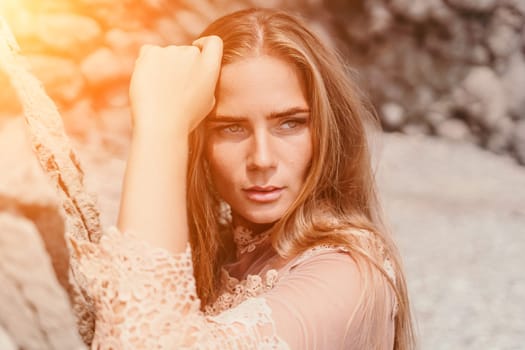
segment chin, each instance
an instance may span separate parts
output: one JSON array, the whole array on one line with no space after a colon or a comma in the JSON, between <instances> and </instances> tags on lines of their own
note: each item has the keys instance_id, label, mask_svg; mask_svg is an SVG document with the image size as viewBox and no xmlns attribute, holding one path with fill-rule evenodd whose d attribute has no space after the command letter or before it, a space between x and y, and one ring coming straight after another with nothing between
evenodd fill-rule
<instances>
[{"instance_id":1,"label":"chin","mask_svg":"<svg viewBox=\"0 0 525 350\"><path fill-rule=\"evenodd\" d=\"M283 216L284 212L285 211L279 210L270 210L268 211L263 211L248 213L244 216L247 220L256 224L268 224L273 223L277 221Z\"/></svg>"}]
</instances>

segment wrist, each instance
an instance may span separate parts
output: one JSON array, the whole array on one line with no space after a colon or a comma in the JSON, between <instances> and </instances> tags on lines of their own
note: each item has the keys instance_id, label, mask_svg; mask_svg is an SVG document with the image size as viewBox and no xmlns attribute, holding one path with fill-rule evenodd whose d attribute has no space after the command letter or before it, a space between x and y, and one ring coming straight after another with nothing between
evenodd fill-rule
<instances>
[{"instance_id":1,"label":"wrist","mask_svg":"<svg viewBox=\"0 0 525 350\"><path fill-rule=\"evenodd\" d=\"M159 156L177 153L188 149L188 138L187 133L178 131L168 130L165 128L148 128L146 129L134 129L132 134L131 145L132 151L146 152L153 156Z\"/></svg>"},{"instance_id":2,"label":"wrist","mask_svg":"<svg viewBox=\"0 0 525 350\"><path fill-rule=\"evenodd\" d=\"M189 134L189 126L186 126L181 123L174 123L170 124L164 123L149 123L147 124L138 124L134 125L132 131L132 135L133 139L139 138L142 139L159 139L159 141L175 140L186 140Z\"/></svg>"}]
</instances>

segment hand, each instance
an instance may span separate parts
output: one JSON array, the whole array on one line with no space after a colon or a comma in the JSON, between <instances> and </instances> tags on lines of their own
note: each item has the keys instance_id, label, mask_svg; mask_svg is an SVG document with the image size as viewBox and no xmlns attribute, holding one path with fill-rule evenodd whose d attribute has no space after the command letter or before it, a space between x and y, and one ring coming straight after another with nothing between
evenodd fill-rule
<instances>
[{"instance_id":1,"label":"hand","mask_svg":"<svg viewBox=\"0 0 525 350\"><path fill-rule=\"evenodd\" d=\"M167 131L186 136L212 109L215 103L214 93L220 70L220 65L222 57L222 40L216 36L209 36L198 39L190 46L175 46L161 47L149 45L143 46L136 62L130 85L130 98L134 125L134 129L143 132Z\"/></svg>"}]
</instances>

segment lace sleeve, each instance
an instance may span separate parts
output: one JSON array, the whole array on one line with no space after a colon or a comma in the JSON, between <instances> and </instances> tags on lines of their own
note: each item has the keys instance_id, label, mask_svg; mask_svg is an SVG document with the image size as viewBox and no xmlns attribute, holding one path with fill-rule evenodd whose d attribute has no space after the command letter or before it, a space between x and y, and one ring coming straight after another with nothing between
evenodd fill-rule
<instances>
[{"instance_id":1,"label":"lace sleeve","mask_svg":"<svg viewBox=\"0 0 525 350\"><path fill-rule=\"evenodd\" d=\"M71 264L74 277L81 288L85 297L93 306L96 317L95 333L92 345L92 349L275 349L284 349L288 346L277 337L270 309L263 298L253 298L234 308L214 317L205 316L200 310L200 301L197 297L190 250L189 245L184 252L175 255L165 250L150 246L128 234L124 234L112 227L103 236L98 244L70 239L72 249Z\"/></svg>"}]
</instances>

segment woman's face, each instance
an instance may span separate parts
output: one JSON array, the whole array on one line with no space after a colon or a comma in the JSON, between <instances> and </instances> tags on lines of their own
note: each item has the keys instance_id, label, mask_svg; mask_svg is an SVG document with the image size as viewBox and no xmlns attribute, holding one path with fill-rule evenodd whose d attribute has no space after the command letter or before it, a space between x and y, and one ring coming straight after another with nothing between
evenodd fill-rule
<instances>
[{"instance_id":1,"label":"woman's face","mask_svg":"<svg viewBox=\"0 0 525 350\"><path fill-rule=\"evenodd\" d=\"M215 188L221 197L231 206L234 222L255 230L280 219L301 191L312 156L312 144L309 123L309 107L304 95L300 80L293 66L283 60L269 56L262 56L244 59L225 65L222 69L217 88L217 103L213 112L206 120L207 135L206 154Z\"/></svg>"}]
</instances>

